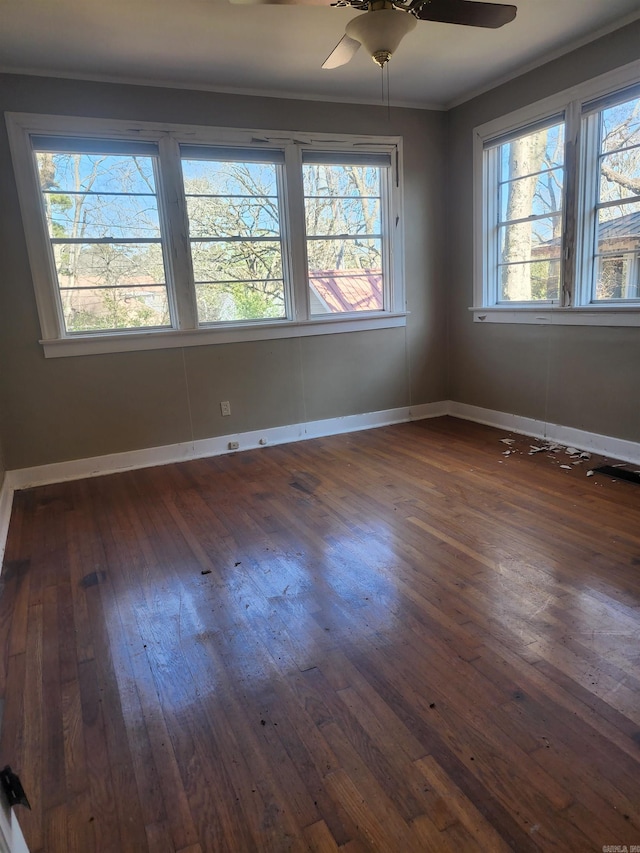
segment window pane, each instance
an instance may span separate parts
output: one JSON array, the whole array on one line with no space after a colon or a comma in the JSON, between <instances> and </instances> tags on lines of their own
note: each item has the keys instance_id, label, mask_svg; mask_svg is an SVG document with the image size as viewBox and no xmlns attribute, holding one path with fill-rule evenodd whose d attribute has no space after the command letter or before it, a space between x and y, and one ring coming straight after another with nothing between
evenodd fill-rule
<instances>
[{"instance_id":1,"label":"window pane","mask_svg":"<svg viewBox=\"0 0 640 853\"><path fill-rule=\"evenodd\" d=\"M310 276L316 276L325 272L345 271L360 272L365 269L382 275L381 256L382 247L380 239L315 239L308 241L307 245L309 272Z\"/></svg>"},{"instance_id":2,"label":"window pane","mask_svg":"<svg viewBox=\"0 0 640 853\"><path fill-rule=\"evenodd\" d=\"M596 271L594 300L627 299L639 299L640 253L640 202L629 203L602 208L598 212Z\"/></svg>"},{"instance_id":3,"label":"window pane","mask_svg":"<svg viewBox=\"0 0 640 853\"><path fill-rule=\"evenodd\" d=\"M237 281L196 284L196 292L199 322L204 323L235 322L259 319L284 319L286 315L284 295L284 281L257 281L246 283Z\"/></svg>"},{"instance_id":4,"label":"window pane","mask_svg":"<svg viewBox=\"0 0 640 853\"><path fill-rule=\"evenodd\" d=\"M379 235L381 231L380 206L380 198L341 199L319 198L314 197L306 200L306 229L309 236L356 234L369 235Z\"/></svg>"},{"instance_id":5,"label":"window pane","mask_svg":"<svg viewBox=\"0 0 640 853\"><path fill-rule=\"evenodd\" d=\"M640 145L640 98L636 98L602 111L601 116L601 134L602 138L601 151L608 152L623 148L627 148L634 145Z\"/></svg>"},{"instance_id":6,"label":"window pane","mask_svg":"<svg viewBox=\"0 0 640 853\"><path fill-rule=\"evenodd\" d=\"M197 160L184 158L182 165L189 223L191 252L197 295L198 318L200 323L227 322L262 319L279 319L286 316L278 189L278 164L216 160Z\"/></svg>"},{"instance_id":7,"label":"window pane","mask_svg":"<svg viewBox=\"0 0 640 853\"><path fill-rule=\"evenodd\" d=\"M311 315L331 313L362 311L379 311L383 309L382 275L377 271L365 271L336 273L332 275L311 275L309 281L310 287Z\"/></svg>"},{"instance_id":8,"label":"window pane","mask_svg":"<svg viewBox=\"0 0 640 853\"><path fill-rule=\"evenodd\" d=\"M341 165L329 164L304 164L303 169L304 193L307 198L316 196L328 198L349 197L380 197L380 167L374 166Z\"/></svg>"},{"instance_id":9,"label":"window pane","mask_svg":"<svg viewBox=\"0 0 640 853\"><path fill-rule=\"evenodd\" d=\"M84 239L119 238L143 238L160 239L160 228L157 201L154 196L131 196L76 193L71 195L49 191L43 194L50 237L58 239L77 236Z\"/></svg>"},{"instance_id":10,"label":"window pane","mask_svg":"<svg viewBox=\"0 0 640 853\"><path fill-rule=\"evenodd\" d=\"M162 251L160 244L112 243L55 243L53 247L56 269L60 288L129 287L144 284L163 284L164 270Z\"/></svg>"},{"instance_id":11,"label":"window pane","mask_svg":"<svg viewBox=\"0 0 640 853\"><path fill-rule=\"evenodd\" d=\"M277 175L276 164L217 160L200 160L184 158L182 162L182 168L185 192L197 196L210 193L223 197L236 196L253 197L257 195L278 198Z\"/></svg>"},{"instance_id":12,"label":"window pane","mask_svg":"<svg viewBox=\"0 0 640 853\"><path fill-rule=\"evenodd\" d=\"M544 128L530 134L526 134L500 146L500 181L508 181L534 174L544 169L550 169L564 166L564 123L559 123L548 128Z\"/></svg>"},{"instance_id":13,"label":"window pane","mask_svg":"<svg viewBox=\"0 0 640 853\"><path fill-rule=\"evenodd\" d=\"M148 156L81 154L38 151L36 155L42 191L51 190L63 193L82 192L136 194L148 194L155 195L156 191L153 164L154 158Z\"/></svg>"},{"instance_id":14,"label":"window pane","mask_svg":"<svg viewBox=\"0 0 640 853\"><path fill-rule=\"evenodd\" d=\"M622 255L618 257L599 258L598 262L595 293L595 300L623 300L640 299L640 256Z\"/></svg>"},{"instance_id":15,"label":"window pane","mask_svg":"<svg viewBox=\"0 0 640 853\"><path fill-rule=\"evenodd\" d=\"M268 236L280 237L277 197L263 197L245 198L197 197L191 196L186 199L191 238L216 236L221 237L243 236L250 237Z\"/></svg>"},{"instance_id":16,"label":"window pane","mask_svg":"<svg viewBox=\"0 0 640 853\"><path fill-rule=\"evenodd\" d=\"M560 292L560 260L541 260L527 263L503 265L499 267L499 302L522 301L558 301Z\"/></svg>"},{"instance_id":17,"label":"window pane","mask_svg":"<svg viewBox=\"0 0 640 853\"><path fill-rule=\"evenodd\" d=\"M562 219L561 215L557 215L527 222L527 221L512 225L500 226L499 230L500 250L499 263L510 263L560 257L561 249Z\"/></svg>"},{"instance_id":18,"label":"window pane","mask_svg":"<svg viewBox=\"0 0 640 853\"><path fill-rule=\"evenodd\" d=\"M598 212L598 253L614 253L640 250L640 202L631 202L629 203L602 208Z\"/></svg>"},{"instance_id":19,"label":"window pane","mask_svg":"<svg viewBox=\"0 0 640 853\"><path fill-rule=\"evenodd\" d=\"M191 250L195 282L212 282L247 281L271 279L281 280L283 276L279 241L258 242L246 241L205 242L201 241L191 241Z\"/></svg>"},{"instance_id":20,"label":"window pane","mask_svg":"<svg viewBox=\"0 0 640 853\"><path fill-rule=\"evenodd\" d=\"M600 162L600 202L608 202L628 198L640 196L640 147L602 156Z\"/></svg>"},{"instance_id":21,"label":"window pane","mask_svg":"<svg viewBox=\"0 0 640 853\"><path fill-rule=\"evenodd\" d=\"M66 332L74 332L164 327L171 325L158 205L155 189L154 157L146 155L78 153L76 144L76 152L36 151L36 157L49 235L51 239Z\"/></svg>"},{"instance_id":22,"label":"window pane","mask_svg":"<svg viewBox=\"0 0 640 853\"><path fill-rule=\"evenodd\" d=\"M500 189L500 221L505 222L520 218L523 208L528 210L527 216L531 215L538 216L561 211L563 204L563 188L564 170L560 168L501 184Z\"/></svg>"},{"instance_id":23,"label":"window pane","mask_svg":"<svg viewBox=\"0 0 640 853\"><path fill-rule=\"evenodd\" d=\"M156 327L167 327L170 323L166 288L162 286L141 286L118 289L106 288L61 288L61 297L66 329L71 333Z\"/></svg>"}]
</instances>

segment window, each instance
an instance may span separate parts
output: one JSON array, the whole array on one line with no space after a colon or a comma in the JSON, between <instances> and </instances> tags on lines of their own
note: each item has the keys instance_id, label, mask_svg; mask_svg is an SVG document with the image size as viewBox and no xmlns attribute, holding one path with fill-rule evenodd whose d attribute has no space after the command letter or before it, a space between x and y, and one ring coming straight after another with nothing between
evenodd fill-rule
<instances>
[{"instance_id":1,"label":"window","mask_svg":"<svg viewBox=\"0 0 640 853\"><path fill-rule=\"evenodd\" d=\"M189 225L189 236L195 286L198 318L200 324L266 319L285 319L288 313L286 305L279 187L282 183L282 166L284 159L271 152L216 151L196 146L182 146L181 151L183 177Z\"/></svg>"},{"instance_id":2,"label":"window","mask_svg":"<svg viewBox=\"0 0 640 853\"><path fill-rule=\"evenodd\" d=\"M564 123L553 121L548 125L527 131L507 140L493 144L486 149L488 167L495 175L494 196L490 201L495 259L490 267L493 278L491 286L497 304L512 303L559 303L561 288L561 255L563 235Z\"/></svg>"},{"instance_id":3,"label":"window","mask_svg":"<svg viewBox=\"0 0 640 853\"><path fill-rule=\"evenodd\" d=\"M303 173L309 294L312 315L361 311L381 311L385 305L384 283L386 258L384 258L383 221L385 182L383 177L390 167L389 157L341 156L334 158L318 152L303 152Z\"/></svg>"},{"instance_id":4,"label":"window","mask_svg":"<svg viewBox=\"0 0 640 853\"><path fill-rule=\"evenodd\" d=\"M37 165L43 205L51 247L64 333L71 335L101 330L168 327L171 323L156 185L157 146L132 143L124 146L79 139L34 137L32 143Z\"/></svg>"},{"instance_id":5,"label":"window","mask_svg":"<svg viewBox=\"0 0 640 853\"><path fill-rule=\"evenodd\" d=\"M640 92L637 96L609 105L591 105L585 112L585 162L593 178L593 184L587 187L587 215L591 222L588 235L591 263L588 269L588 300L594 303L630 303L640 299Z\"/></svg>"},{"instance_id":6,"label":"window","mask_svg":"<svg viewBox=\"0 0 640 853\"><path fill-rule=\"evenodd\" d=\"M294 138L285 134L20 115L7 119L46 355L53 356L282 337L404 325L401 212L400 139L393 137Z\"/></svg>"},{"instance_id":7,"label":"window","mask_svg":"<svg viewBox=\"0 0 640 853\"><path fill-rule=\"evenodd\" d=\"M477 129L475 143L476 239L475 320L497 322L544 322L640 325L640 86L636 83L612 90L611 79L638 80L640 68L636 62L633 67L572 92L572 97L560 95ZM601 86L605 94L592 95Z\"/></svg>"}]
</instances>

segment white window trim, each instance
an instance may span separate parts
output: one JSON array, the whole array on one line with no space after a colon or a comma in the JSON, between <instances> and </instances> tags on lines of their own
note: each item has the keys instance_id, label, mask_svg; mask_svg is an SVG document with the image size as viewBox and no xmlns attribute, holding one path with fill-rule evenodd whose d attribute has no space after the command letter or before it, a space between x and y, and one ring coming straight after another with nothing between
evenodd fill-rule
<instances>
[{"instance_id":1,"label":"white window trim","mask_svg":"<svg viewBox=\"0 0 640 853\"><path fill-rule=\"evenodd\" d=\"M402 137L273 131L18 113L5 114L36 299L45 357L56 357L299 337L406 326L403 224ZM44 222L41 195L30 142L31 135L81 136L85 138L139 140L158 143L162 178L157 189L168 225L173 273L172 297L177 308L177 326L170 328L66 335L60 316L51 258L51 246ZM198 326L194 287L187 262L188 228L180 175L175 172L176 152L180 143L228 146L276 148L285 152L283 231L288 236L291 253L285 253L284 263L289 265L294 311L286 320L264 320ZM354 150L389 153L393 178L386 209L388 258L385 274L388 301L383 311L344 313L310 318L304 231L304 202L302 190L301 152L304 147L327 151Z\"/></svg>"},{"instance_id":2,"label":"white window trim","mask_svg":"<svg viewBox=\"0 0 640 853\"><path fill-rule=\"evenodd\" d=\"M586 294L590 290L592 261L587 243L578 254L574 221L582 221L585 214L588 176L581 175L587 141L581 137L582 105L640 82L640 59L619 68L474 128L473 135L473 214L474 218L473 279L473 305L469 309L475 322L574 325L625 326L640 326L640 307L638 303L587 304ZM567 182L565 221L568 225L565 234L565 252L563 279L564 304L552 305L544 302L501 305L491 304L492 295L489 282L488 258L485 250L488 222L485 189L487 185L485 146L487 142L559 114L565 115L565 133L568 156L565 163ZM575 172L566 167L570 157L575 158Z\"/></svg>"}]
</instances>

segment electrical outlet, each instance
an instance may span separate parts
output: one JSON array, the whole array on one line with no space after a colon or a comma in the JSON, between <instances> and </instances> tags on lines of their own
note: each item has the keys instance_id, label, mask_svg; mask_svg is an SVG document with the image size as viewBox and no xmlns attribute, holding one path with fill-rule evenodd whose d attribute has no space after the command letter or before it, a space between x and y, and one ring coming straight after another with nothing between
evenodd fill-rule
<instances>
[{"instance_id":1,"label":"electrical outlet","mask_svg":"<svg viewBox=\"0 0 640 853\"><path fill-rule=\"evenodd\" d=\"M231 450L235 450L239 449L239 442L237 441L232 441L228 442L228 449Z\"/></svg>"},{"instance_id":2,"label":"electrical outlet","mask_svg":"<svg viewBox=\"0 0 640 853\"><path fill-rule=\"evenodd\" d=\"M231 416L231 407L229 401L220 401L221 416Z\"/></svg>"}]
</instances>

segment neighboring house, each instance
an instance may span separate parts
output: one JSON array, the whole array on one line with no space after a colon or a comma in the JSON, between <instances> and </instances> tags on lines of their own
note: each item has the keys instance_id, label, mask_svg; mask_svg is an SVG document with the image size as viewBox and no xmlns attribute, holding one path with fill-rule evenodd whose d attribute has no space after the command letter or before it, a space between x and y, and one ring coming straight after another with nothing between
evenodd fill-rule
<instances>
[{"instance_id":1,"label":"neighboring house","mask_svg":"<svg viewBox=\"0 0 640 853\"><path fill-rule=\"evenodd\" d=\"M362 269L352 270L315 270L310 272L310 287L311 315L362 311L378 311L383 309L383 277L381 271Z\"/></svg>"},{"instance_id":2,"label":"neighboring house","mask_svg":"<svg viewBox=\"0 0 640 853\"><path fill-rule=\"evenodd\" d=\"M599 253L606 256L601 258L601 264L598 287L601 292L600 298L621 299L640 298L640 210L601 223L599 227Z\"/></svg>"}]
</instances>

